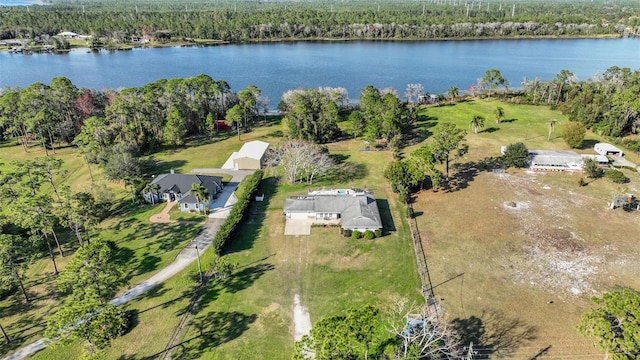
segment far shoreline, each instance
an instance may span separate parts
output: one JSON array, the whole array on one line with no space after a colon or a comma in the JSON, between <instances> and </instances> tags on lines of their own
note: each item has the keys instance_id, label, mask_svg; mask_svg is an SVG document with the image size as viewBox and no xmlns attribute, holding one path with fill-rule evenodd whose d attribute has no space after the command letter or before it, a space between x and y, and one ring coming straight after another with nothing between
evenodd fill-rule
<instances>
[{"instance_id":1,"label":"far shoreline","mask_svg":"<svg viewBox=\"0 0 640 360\"><path fill-rule=\"evenodd\" d=\"M430 38L391 38L384 39L362 38L294 38L272 39L261 39L241 41L230 41L210 39L182 40L165 42L131 43L122 44L112 47L104 47L92 48L77 41L73 42L70 49L60 50L54 51L54 53L67 53L73 49L86 49L90 51L94 50L99 52L104 51L124 51L131 50L135 48L154 48L177 47L204 47L211 46L274 43L320 42L325 42L329 43L336 42L430 42L453 41L516 40L542 40L546 39L553 40L598 39L621 39L626 37L619 34L601 34L597 35L588 35L582 36L572 35L568 36L548 35L526 35L514 37L508 36L472 37ZM6 52L11 50L12 46L0 46L0 51ZM30 51L29 46L24 49ZM8 39L4 41L16 40L14 39ZM36 49L42 46L35 46Z\"/></svg>"}]
</instances>

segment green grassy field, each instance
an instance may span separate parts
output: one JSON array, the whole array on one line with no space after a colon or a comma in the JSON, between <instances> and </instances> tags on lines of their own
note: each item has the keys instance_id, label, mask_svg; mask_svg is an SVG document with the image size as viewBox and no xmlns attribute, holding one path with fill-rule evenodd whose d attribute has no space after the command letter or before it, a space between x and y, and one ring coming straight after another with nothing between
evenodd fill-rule
<instances>
[{"instance_id":1,"label":"green grassy field","mask_svg":"<svg viewBox=\"0 0 640 360\"><path fill-rule=\"evenodd\" d=\"M420 288L410 237L394 195L378 170L381 165L391 160L391 152L359 152L360 141L345 141L330 146L331 153L341 162L335 171L312 187L366 187L376 195L388 234L376 240L354 240L340 236L337 228L314 228L310 236L284 237L283 199L292 194L308 191L309 184L288 185L269 177L261 185L266 201L252 205L236 238L226 250L239 267L229 280L209 284L187 329L183 333L175 352L189 358L253 358L278 359L289 357L293 350L292 302L294 294L299 294L303 305L309 309L312 321L341 312L352 306L371 303L381 306L397 295L420 300ZM121 248L119 258L127 266L130 286L135 285L171 261L177 253L196 233L198 226L191 224L152 224L147 221L151 215L160 211L164 204L153 206L127 207L102 225L101 237L116 241ZM194 265L156 289L126 305L135 325L126 335L114 341L113 347L102 354L104 358L133 359L155 357L164 349L187 306L195 288L196 273ZM158 172L174 169L185 173L195 168L219 167L230 153L239 149L244 142L259 139L275 143L281 135L280 125L255 128L239 140L234 136L215 143L203 141L184 148L154 154ZM36 316L39 323L30 334L12 347L39 338L47 316L54 311L60 299L55 297L53 277L49 275L48 286L51 290L26 313L2 319L14 333L27 333L28 319ZM80 353L79 344L48 348L34 356L43 359L63 359ZM213 261L213 253L209 250L203 257L205 266ZM52 303L47 311L41 310L43 300ZM122 203L126 204L127 194L121 190ZM19 305L15 296L6 304Z\"/></svg>"},{"instance_id":2,"label":"green grassy field","mask_svg":"<svg viewBox=\"0 0 640 360\"><path fill-rule=\"evenodd\" d=\"M638 195L640 174L624 170L631 182L624 185L615 184L606 179L591 180L587 186L578 187L578 180L583 174L533 172L525 170L510 170L503 174L482 171L470 166L471 162L498 155L500 146L522 140L529 149L569 149L559 137L559 129L566 120L561 113L543 108L499 103L495 101L477 100L443 107L429 108L422 124L430 132L438 122L450 121L468 129L471 117L476 114L485 115L488 121L487 127L497 129L474 134L470 130L467 138L470 146L469 155L458 161L464 171L455 175L460 183L450 191L422 191L416 195L414 207L426 250L434 291L442 306L468 342L472 341L481 355L496 358L530 359L541 353L552 358L599 358L603 355L575 331L580 315L590 307L589 297L619 286L629 286L639 290L640 252L634 235L640 231L639 213L607 209L613 193L628 191ZM505 107L507 121L499 125L492 121L492 111L498 105ZM589 132L581 153L594 153L591 149L594 143L603 139ZM560 121L549 142L547 138L547 124L550 118ZM633 160L638 156L632 153L625 156Z\"/></svg>"}]
</instances>

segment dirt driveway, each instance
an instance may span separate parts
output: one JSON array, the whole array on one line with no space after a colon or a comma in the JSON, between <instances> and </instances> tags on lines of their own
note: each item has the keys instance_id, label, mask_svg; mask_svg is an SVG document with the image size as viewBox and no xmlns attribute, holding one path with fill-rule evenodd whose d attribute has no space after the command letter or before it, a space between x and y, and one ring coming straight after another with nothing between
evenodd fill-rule
<instances>
[{"instance_id":1,"label":"dirt driveway","mask_svg":"<svg viewBox=\"0 0 640 360\"><path fill-rule=\"evenodd\" d=\"M286 221L284 233L286 235L296 235L294 236L303 235L310 235L311 228L311 224L312 224L311 220L305 219L293 219L287 218Z\"/></svg>"}]
</instances>

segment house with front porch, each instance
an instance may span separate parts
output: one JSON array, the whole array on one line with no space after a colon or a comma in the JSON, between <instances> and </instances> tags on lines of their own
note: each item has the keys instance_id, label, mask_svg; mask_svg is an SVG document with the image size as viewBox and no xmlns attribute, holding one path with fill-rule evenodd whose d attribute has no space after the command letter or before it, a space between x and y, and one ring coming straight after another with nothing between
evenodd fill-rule
<instances>
[{"instance_id":1,"label":"house with front porch","mask_svg":"<svg viewBox=\"0 0 640 360\"><path fill-rule=\"evenodd\" d=\"M203 211L209 208L212 202L223 189L222 177L203 175L177 174L173 173L157 175L142 194L145 200L150 203L165 201L169 202L173 201L177 201L181 212ZM194 183L204 188L208 194L207 199L199 202L192 190L191 190Z\"/></svg>"}]
</instances>

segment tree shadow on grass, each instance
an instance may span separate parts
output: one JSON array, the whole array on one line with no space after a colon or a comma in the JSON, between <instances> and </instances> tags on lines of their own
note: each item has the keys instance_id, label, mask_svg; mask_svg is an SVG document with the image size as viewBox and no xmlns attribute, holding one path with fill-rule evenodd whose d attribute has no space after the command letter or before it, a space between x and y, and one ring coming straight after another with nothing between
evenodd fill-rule
<instances>
[{"instance_id":1,"label":"tree shadow on grass","mask_svg":"<svg viewBox=\"0 0 640 360\"><path fill-rule=\"evenodd\" d=\"M455 171L449 178L449 180L443 182L442 187L446 192L452 192L461 190L467 188L470 182L472 182L479 173L501 168L501 165L496 158L489 157L476 162L472 161L470 162L453 164L451 168Z\"/></svg>"},{"instance_id":2,"label":"tree shadow on grass","mask_svg":"<svg viewBox=\"0 0 640 360\"><path fill-rule=\"evenodd\" d=\"M404 145L407 146L414 145L422 142L434 133L430 129L436 126L438 118L425 115L420 115L412 128L410 132L404 134Z\"/></svg>"},{"instance_id":3,"label":"tree shadow on grass","mask_svg":"<svg viewBox=\"0 0 640 360\"><path fill-rule=\"evenodd\" d=\"M584 150L589 149L594 149L595 145L600 142L599 141L594 139L584 139L581 145L580 149Z\"/></svg>"},{"instance_id":4,"label":"tree shadow on grass","mask_svg":"<svg viewBox=\"0 0 640 360\"><path fill-rule=\"evenodd\" d=\"M260 202L252 201L246 210L239 224L236 225L236 230L232 233L230 238L224 246L223 253L232 253L253 248L254 242L259 235L264 223L266 212L271 200L278 190L278 182L276 177L270 177L262 180L257 189L255 194L264 194L264 199Z\"/></svg>"},{"instance_id":5,"label":"tree shadow on grass","mask_svg":"<svg viewBox=\"0 0 640 360\"><path fill-rule=\"evenodd\" d=\"M361 163L357 163L345 161L334 166L323 178L330 182L348 182L354 180L362 179L369 175L369 170L366 164Z\"/></svg>"},{"instance_id":6,"label":"tree shadow on grass","mask_svg":"<svg viewBox=\"0 0 640 360\"><path fill-rule=\"evenodd\" d=\"M200 357L200 355L211 351L223 344L237 338L249 329L249 325L256 321L258 315L254 314L245 314L238 312L227 312L211 311L193 320L191 326L195 335L174 346L172 357L180 359L191 359Z\"/></svg>"},{"instance_id":7,"label":"tree shadow on grass","mask_svg":"<svg viewBox=\"0 0 640 360\"><path fill-rule=\"evenodd\" d=\"M477 354L473 357L476 359L486 359L493 358L495 354L501 357L507 357L517 351L519 347L536 338L537 332L536 328L519 319L508 318L506 315L499 311L483 311L480 317L472 316L465 319L457 318L451 321L451 325L456 332L461 336L462 343L466 345L473 343L473 348L477 350Z\"/></svg>"},{"instance_id":8,"label":"tree shadow on grass","mask_svg":"<svg viewBox=\"0 0 640 360\"><path fill-rule=\"evenodd\" d=\"M500 128L496 127L489 127L485 129L481 132L492 133L500 130Z\"/></svg>"},{"instance_id":9,"label":"tree shadow on grass","mask_svg":"<svg viewBox=\"0 0 640 360\"><path fill-rule=\"evenodd\" d=\"M151 175L157 175L167 173L169 173L171 170L180 169L188 163L184 160L159 161L153 156L151 156L142 162L143 173Z\"/></svg>"},{"instance_id":10,"label":"tree shadow on grass","mask_svg":"<svg viewBox=\"0 0 640 360\"><path fill-rule=\"evenodd\" d=\"M378 207L381 218L383 225L383 235L387 235L391 232L396 230L396 228L392 213L387 199L377 199Z\"/></svg>"}]
</instances>

